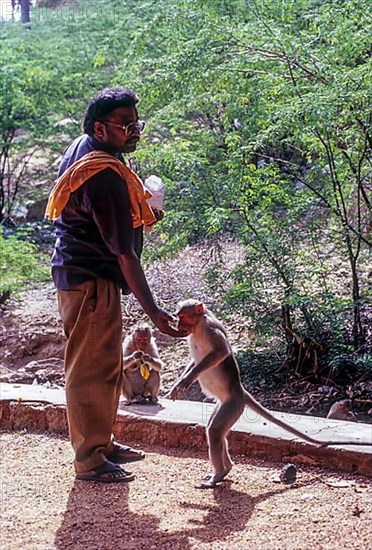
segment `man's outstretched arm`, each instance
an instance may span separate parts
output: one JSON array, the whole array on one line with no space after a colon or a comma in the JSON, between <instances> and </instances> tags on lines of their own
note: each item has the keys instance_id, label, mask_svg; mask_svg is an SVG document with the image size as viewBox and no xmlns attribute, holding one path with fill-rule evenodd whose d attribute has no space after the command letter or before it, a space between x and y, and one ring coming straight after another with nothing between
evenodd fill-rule
<instances>
[{"instance_id":1,"label":"man's outstretched arm","mask_svg":"<svg viewBox=\"0 0 372 550\"><path fill-rule=\"evenodd\" d=\"M118 258L120 268L128 286L139 302L146 313L160 331L174 337L182 337L187 335L171 327L169 323L176 321L173 316L157 306L155 302L139 259L135 253L121 254Z\"/></svg>"}]
</instances>

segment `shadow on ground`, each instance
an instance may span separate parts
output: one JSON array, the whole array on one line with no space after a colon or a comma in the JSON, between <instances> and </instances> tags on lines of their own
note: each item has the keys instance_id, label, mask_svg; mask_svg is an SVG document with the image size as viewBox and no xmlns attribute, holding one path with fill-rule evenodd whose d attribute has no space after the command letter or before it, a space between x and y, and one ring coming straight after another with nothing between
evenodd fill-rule
<instances>
[{"instance_id":1,"label":"shadow on ground","mask_svg":"<svg viewBox=\"0 0 372 550\"><path fill-rule=\"evenodd\" d=\"M131 486L123 484L114 484L103 487L97 484L75 481L68 498L67 507L62 523L56 534L55 548L62 550L69 548L100 548L100 550L110 550L115 547L132 549L139 548L170 548L186 550L191 548L189 537L201 543L211 543L228 539L228 535L245 530L256 505L261 502L291 489L287 487L265 493L254 499L248 494L231 489L231 482L226 482L213 489L215 505L202 505L191 502L182 502L178 505L183 509L195 509L195 519L191 520L181 531L162 530L160 524L162 518L145 510L140 514L132 512L128 506L128 499Z\"/></svg>"}]
</instances>

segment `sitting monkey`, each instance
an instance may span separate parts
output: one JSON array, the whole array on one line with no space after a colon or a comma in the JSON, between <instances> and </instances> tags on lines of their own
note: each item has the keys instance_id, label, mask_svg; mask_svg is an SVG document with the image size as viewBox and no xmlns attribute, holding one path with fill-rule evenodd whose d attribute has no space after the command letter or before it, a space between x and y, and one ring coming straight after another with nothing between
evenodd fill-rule
<instances>
[{"instance_id":1,"label":"sitting monkey","mask_svg":"<svg viewBox=\"0 0 372 550\"><path fill-rule=\"evenodd\" d=\"M159 357L157 346L151 328L147 325L139 325L134 330L125 340L123 346L123 388L122 392L126 400L126 405L130 405L131 402L157 404L160 385L160 371L164 364Z\"/></svg>"},{"instance_id":2,"label":"sitting monkey","mask_svg":"<svg viewBox=\"0 0 372 550\"><path fill-rule=\"evenodd\" d=\"M347 399L335 402L331 407L327 416L327 418L348 421L357 422L358 420L356 416L352 410L352 404L350 399Z\"/></svg>"}]
</instances>

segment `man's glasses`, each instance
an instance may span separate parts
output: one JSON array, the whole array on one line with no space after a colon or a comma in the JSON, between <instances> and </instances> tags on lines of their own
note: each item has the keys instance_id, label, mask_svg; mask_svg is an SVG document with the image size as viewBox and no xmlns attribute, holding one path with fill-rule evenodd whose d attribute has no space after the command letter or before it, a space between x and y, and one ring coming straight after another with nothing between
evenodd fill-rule
<instances>
[{"instance_id":1,"label":"man's glasses","mask_svg":"<svg viewBox=\"0 0 372 550\"><path fill-rule=\"evenodd\" d=\"M128 135L132 134L136 132L143 133L144 130L146 125L146 122L142 120L136 120L138 121L127 123L129 124L123 124L123 125L108 121L101 121L102 123L112 125L124 130L125 134Z\"/></svg>"}]
</instances>

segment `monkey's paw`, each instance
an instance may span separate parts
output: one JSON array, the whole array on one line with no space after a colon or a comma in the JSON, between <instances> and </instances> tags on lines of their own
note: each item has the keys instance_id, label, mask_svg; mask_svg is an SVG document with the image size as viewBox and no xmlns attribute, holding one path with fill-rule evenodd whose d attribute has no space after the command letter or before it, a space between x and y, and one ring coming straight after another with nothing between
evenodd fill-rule
<instances>
[{"instance_id":1,"label":"monkey's paw","mask_svg":"<svg viewBox=\"0 0 372 550\"><path fill-rule=\"evenodd\" d=\"M206 480L201 482L200 484L195 486L195 488L200 489L212 489L216 487L217 486L217 482L216 482L211 479L210 480Z\"/></svg>"},{"instance_id":2,"label":"monkey's paw","mask_svg":"<svg viewBox=\"0 0 372 550\"><path fill-rule=\"evenodd\" d=\"M174 388L170 391L169 396L169 398L173 400L174 402L177 398L178 394L178 388ZM168 398L168 395L167 396Z\"/></svg>"},{"instance_id":3,"label":"monkey's paw","mask_svg":"<svg viewBox=\"0 0 372 550\"><path fill-rule=\"evenodd\" d=\"M181 383L179 383L171 390L169 395L172 400L176 400L184 391L185 389L183 384Z\"/></svg>"},{"instance_id":4,"label":"monkey's paw","mask_svg":"<svg viewBox=\"0 0 372 550\"><path fill-rule=\"evenodd\" d=\"M223 481L225 481L225 476L228 472L222 474L218 474L214 473L208 474L204 477L199 485L195 486L196 488L203 489L209 489L214 488L218 485L217 484Z\"/></svg>"}]
</instances>

